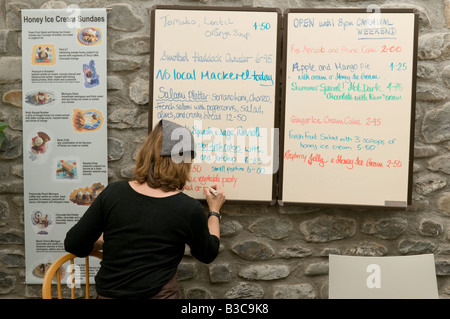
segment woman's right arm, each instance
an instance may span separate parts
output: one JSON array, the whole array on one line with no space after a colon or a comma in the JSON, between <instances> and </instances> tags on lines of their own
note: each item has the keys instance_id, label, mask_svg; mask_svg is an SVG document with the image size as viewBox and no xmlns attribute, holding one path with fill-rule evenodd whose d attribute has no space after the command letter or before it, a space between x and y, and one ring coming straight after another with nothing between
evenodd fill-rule
<instances>
[{"instance_id":1,"label":"woman's right arm","mask_svg":"<svg viewBox=\"0 0 450 319\"><path fill-rule=\"evenodd\" d=\"M225 201L225 195L223 191L219 185L213 185L212 188L218 193L215 195L208 189L206 189L206 198L210 212L215 212L220 214L220 210ZM216 237L220 239L220 219L215 216L211 216L208 219L208 227L211 235L215 235Z\"/></svg>"},{"instance_id":2,"label":"woman's right arm","mask_svg":"<svg viewBox=\"0 0 450 319\"><path fill-rule=\"evenodd\" d=\"M219 220L216 216L212 216L208 219L206 218L203 207L199 203L198 210L196 208L196 213L192 214L190 237L188 243L191 249L191 254L200 261L204 263L210 263L216 258L219 251L220 243L220 229ZM209 209L218 213L219 213L222 206L225 201L225 196L222 190L216 185L212 186L218 193L217 195L213 195L208 189L206 192L206 197Z\"/></svg>"}]
</instances>

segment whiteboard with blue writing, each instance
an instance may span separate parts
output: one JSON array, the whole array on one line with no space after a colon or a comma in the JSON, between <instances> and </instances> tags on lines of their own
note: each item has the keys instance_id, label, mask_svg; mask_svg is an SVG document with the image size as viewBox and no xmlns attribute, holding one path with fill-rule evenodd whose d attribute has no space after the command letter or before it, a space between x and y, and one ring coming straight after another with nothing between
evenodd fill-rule
<instances>
[{"instance_id":1,"label":"whiteboard with blue writing","mask_svg":"<svg viewBox=\"0 0 450 319\"><path fill-rule=\"evenodd\" d=\"M276 195L276 181L278 166L278 131L279 79L281 43L281 11L277 9L157 6L152 9L152 22L149 129L162 119L170 120L190 129L195 139L197 155L192 164L192 181L186 184L184 193L203 200L205 188L218 183L224 190L229 201L241 201L274 202Z\"/></svg>"},{"instance_id":2,"label":"whiteboard with blue writing","mask_svg":"<svg viewBox=\"0 0 450 319\"><path fill-rule=\"evenodd\" d=\"M285 12L283 95L281 118L283 135L281 139L282 151L279 200L283 203L399 207L407 207L411 202L412 167L417 40L417 14L412 10L377 10L369 12L358 9L303 10L299 9Z\"/></svg>"}]
</instances>

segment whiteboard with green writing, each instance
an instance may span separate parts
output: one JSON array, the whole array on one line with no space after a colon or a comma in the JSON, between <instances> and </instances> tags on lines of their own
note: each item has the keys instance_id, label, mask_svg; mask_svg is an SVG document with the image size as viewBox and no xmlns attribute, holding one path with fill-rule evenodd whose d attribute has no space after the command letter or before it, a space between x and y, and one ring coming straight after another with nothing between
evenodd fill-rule
<instances>
[{"instance_id":1,"label":"whiteboard with green writing","mask_svg":"<svg viewBox=\"0 0 450 319\"><path fill-rule=\"evenodd\" d=\"M279 85L281 41L281 13L280 9L257 8L155 6L152 10L152 21L149 129L162 119L173 121L190 129L195 139L197 155L192 164L191 181L185 185L184 193L203 200L205 188L218 183L225 191L227 200L238 201L274 202L276 197L276 181L278 166L278 127Z\"/></svg>"},{"instance_id":2,"label":"whiteboard with green writing","mask_svg":"<svg viewBox=\"0 0 450 319\"><path fill-rule=\"evenodd\" d=\"M417 14L412 10L381 10L370 12L358 9L308 10L297 9L284 12L284 63L282 107L282 152L279 200L283 203L371 206L405 207L411 203L412 155L413 146L417 36Z\"/></svg>"}]
</instances>

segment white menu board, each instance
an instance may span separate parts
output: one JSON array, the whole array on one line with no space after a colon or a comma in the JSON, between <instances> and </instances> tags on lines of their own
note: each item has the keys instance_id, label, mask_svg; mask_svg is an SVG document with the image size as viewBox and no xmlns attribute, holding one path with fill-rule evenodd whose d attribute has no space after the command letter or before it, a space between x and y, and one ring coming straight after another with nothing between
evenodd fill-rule
<instances>
[{"instance_id":1,"label":"white menu board","mask_svg":"<svg viewBox=\"0 0 450 319\"><path fill-rule=\"evenodd\" d=\"M276 195L276 173L278 169L278 124L276 120L278 105L280 35L281 13L279 9L261 8L194 7L156 6L152 11L152 36L150 102L150 128L162 119L171 120L190 129L194 136L197 154L192 166L192 181L188 182L184 190L187 194L200 199L204 198L204 188L214 184L221 185L229 201L243 201L274 202Z\"/></svg>"},{"instance_id":2,"label":"white menu board","mask_svg":"<svg viewBox=\"0 0 450 319\"><path fill-rule=\"evenodd\" d=\"M283 151L280 198L283 203L295 203L368 206L406 207L411 201L413 136L414 129L415 89L418 15L412 10L384 10L374 13L368 13L359 9L310 10L292 9L285 16L285 45L284 88L282 118L284 135L282 139Z\"/></svg>"},{"instance_id":3,"label":"white menu board","mask_svg":"<svg viewBox=\"0 0 450 319\"><path fill-rule=\"evenodd\" d=\"M23 131L24 197L25 248L26 258L26 284L41 283L46 269L55 259L65 254L63 242L67 231L76 223L96 197L107 186L107 125L106 118L107 95L106 38L107 26L106 9L76 9L30 10L22 10L22 53ZM93 275L98 265L92 263Z\"/></svg>"}]
</instances>

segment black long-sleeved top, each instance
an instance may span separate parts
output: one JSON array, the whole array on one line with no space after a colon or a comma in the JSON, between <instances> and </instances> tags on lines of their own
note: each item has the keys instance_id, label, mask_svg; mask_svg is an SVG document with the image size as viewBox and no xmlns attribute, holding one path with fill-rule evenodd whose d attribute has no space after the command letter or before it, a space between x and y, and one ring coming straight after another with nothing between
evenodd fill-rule
<instances>
[{"instance_id":1,"label":"black long-sleeved top","mask_svg":"<svg viewBox=\"0 0 450 319\"><path fill-rule=\"evenodd\" d=\"M104 236L103 257L100 269L95 277L97 293L105 297L122 298L148 298L154 295L175 275L177 267L183 257L186 243L190 246L191 254L202 262L209 263L215 259L218 253L220 241L217 237L209 233L206 215L202 206L198 201L183 193L161 198L150 197L136 192L127 181L118 181L110 184L103 190L81 218L67 233L64 243L66 250L80 257L88 255L93 249L93 245L103 232Z\"/></svg>"}]
</instances>

